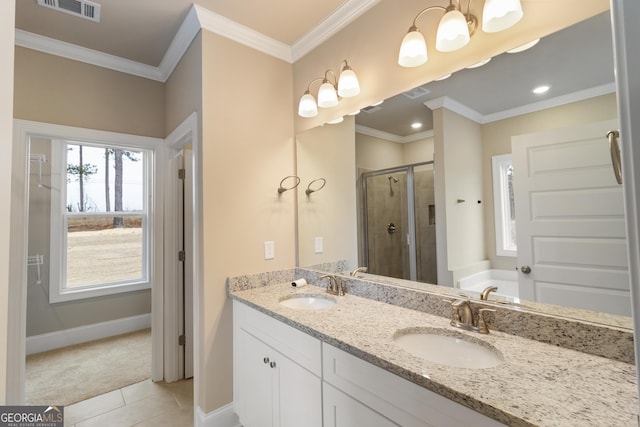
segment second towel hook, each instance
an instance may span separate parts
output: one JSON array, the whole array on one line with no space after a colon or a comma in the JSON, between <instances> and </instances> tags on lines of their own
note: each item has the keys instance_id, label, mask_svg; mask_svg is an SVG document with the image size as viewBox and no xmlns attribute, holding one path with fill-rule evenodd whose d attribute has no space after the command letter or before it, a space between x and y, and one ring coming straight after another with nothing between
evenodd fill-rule
<instances>
[{"instance_id":1,"label":"second towel hook","mask_svg":"<svg viewBox=\"0 0 640 427\"><path fill-rule=\"evenodd\" d=\"M312 193L321 190L326 184L326 179L322 178L318 178L310 182L305 192L308 196ZM312 188L312 185L317 182L321 182L321 186L320 184L318 188Z\"/></svg>"}]
</instances>

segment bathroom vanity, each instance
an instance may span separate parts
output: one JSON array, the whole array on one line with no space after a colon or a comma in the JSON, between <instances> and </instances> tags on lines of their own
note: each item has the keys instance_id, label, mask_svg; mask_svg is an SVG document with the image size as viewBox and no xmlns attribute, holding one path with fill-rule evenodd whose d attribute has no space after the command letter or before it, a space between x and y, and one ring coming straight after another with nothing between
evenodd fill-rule
<instances>
[{"instance_id":1,"label":"bathroom vanity","mask_svg":"<svg viewBox=\"0 0 640 427\"><path fill-rule=\"evenodd\" d=\"M627 426L637 425L636 370L634 364L581 352L494 330L485 335L453 328L448 317L386 303L380 294L367 298L348 293L343 296L327 296L324 288L312 285L297 289L290 286L291 277L301 271L295 271L230 279L229 290L234 306L234 406L242 424L248 427L265 425L265 420L272 420L273 426L295 426L304 420L304 426L442 426L465 425L488 426ZM433 363L401 346L397 338L408 331L419 332L429 331L481 344L499 356L495 366L481 367L471 358L470 367L457 367L454 361ZM304 302L298 306L282 303L295 297ZM316 307L314 297L330 302ZM353 280L354 291L359 284Z\"/></svg>"}]
</instances>

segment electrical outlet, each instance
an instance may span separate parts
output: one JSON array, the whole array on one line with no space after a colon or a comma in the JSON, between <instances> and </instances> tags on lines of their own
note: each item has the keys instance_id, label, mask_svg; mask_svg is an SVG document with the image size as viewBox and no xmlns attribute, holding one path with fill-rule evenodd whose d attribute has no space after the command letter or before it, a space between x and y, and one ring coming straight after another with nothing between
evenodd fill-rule
<instances>
[{"instance_id":1,"label":"electrical outlet","mask_svg":"<svg viewBox=\"0 0 640 427\"><path fill-rule=\"evenodd\" d=\"M322 253L323 251L323 237L315 237L315 253Z\"/></svg>"},{"instance_id":2,"label":"electrical outlet","mask_svg":"<svg viewBox=\"0 0 640 427\"><path fill-rule=\"evenodd\" d=\"M264 259L266 260L275 258L275 252L274 241L265 241L264 244Z\"/></svg>"}]
</instances>

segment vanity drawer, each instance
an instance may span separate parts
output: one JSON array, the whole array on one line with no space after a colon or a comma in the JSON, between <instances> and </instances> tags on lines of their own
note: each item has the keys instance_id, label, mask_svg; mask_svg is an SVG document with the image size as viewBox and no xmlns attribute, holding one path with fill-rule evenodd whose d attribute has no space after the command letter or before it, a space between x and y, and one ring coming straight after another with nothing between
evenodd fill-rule
<instances>
[{"instance_id":1,"label":"vanity drawer","mask_svg":"<svg viewBox=\"0 0 640 427\"><path fill-rule=\"evenodd\" d=\"M321 341L263 313L237 301L233 301L234 319L236 325L271 347L285 355L290 359L319 377L322 375L321 348Z\"/></svg>"},{"instance_id":2,"label":"vanity drawer","mask_svg":"<svg viewBox=\"0 0 640 427\"><path fill-rule=\"evenodd\" d=\"M323 379L328 383L398 424L404 427L428 427L463 425L472 425L480 427L492 427L503 426L503 424L397 376L323 342Z\"/></svg>"}]
</instances>

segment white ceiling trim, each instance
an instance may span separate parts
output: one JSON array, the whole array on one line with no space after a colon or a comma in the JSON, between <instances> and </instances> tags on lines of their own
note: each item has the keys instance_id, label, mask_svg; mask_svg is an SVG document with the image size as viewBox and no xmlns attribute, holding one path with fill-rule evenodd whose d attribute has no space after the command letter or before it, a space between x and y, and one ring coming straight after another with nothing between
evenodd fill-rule
<instances>
[{"instance_id":1,"label":"white ceiling trim","mask_svg":"<svg viewBox=\"0 0 640 427\"><path fill-rule=\"evenodd\" d=\"M21 30L16 29L15 44L19 46L121 72L165 83L201 28L232 40L264 53L291 63L305 55L378 3L381 0L348 0L314 29L301 38L292 47L195 4L191 8L158 67L141 63Z\"/></svg>"},{"instance_id":2,"label":"white ceiling trim","mask_svg":"<svg viewBox=\"0 0 640 427\"><path fill-rule=\"evenodd\" d=\"M481 124L489 123L521 115L535 112L550 108L572 103L616 92L615 82L599 86L556 97L529 104L519 107L503 111L482 116Z\"/></svg>"},{"instance_id":3,"label":"white ceiling trim","mask_svg":"<svg viewBox=\"0 0 640 427\"><path fill-rule=\"evenodd\" d=\"M431 100L424 103L429 109L434 110L441 108L445 108L478 123L483 123L482 121L484 116L482 114L451 98L445 96Z\"/></svg>"},{"instance_id":4,"label":"white ceiling trim","mask_svg":"<svg viewBox=\"0 0 640 427\"><path fill-rule=\"evenodd\" d=\"M89 49L65 42L17 29L15 30L15 45L70 59L125 73L158 81L164 81L162 74L159 68L126 59L95 50Z\"/></svg>"},{"instance_id":5,"label":"white ceiling trim","mask_svg":"<svg viewBox=\"0 0 640 427\"><path fill-rule=\"evenodd\" d=\"M200 6L194 4L193 7L197 14L201 28L257 50L290 63L292 63L291 47L285 44L218 14Z\"/></svg>"},{"instance_id":6,"label":"white ceiling trim","mask_svg":"<svg viewBox=\"0 0 640 427\"><path fill-rule=\"evenodd\" d=\"M293 62L295 62L303 57L370 9L381 1L379 0L348 0L317 26L294 43L291 48Z\"/></svg>"},{"instance_id":7,"label":"white ceiling trim","mask_svg":"<svg viewBox=\"0 0 640 427\"><path fill-rule=\"evenodd\" d=\"M432 138L434 134L433 130L430 130L406 136L401 136L394 134L382 131L365 126L361 125L356 125L355 128L356 133L358 133L385 140L397 143L408 143L417 141L428 138Z\"/></svg>"}]
</instances>

